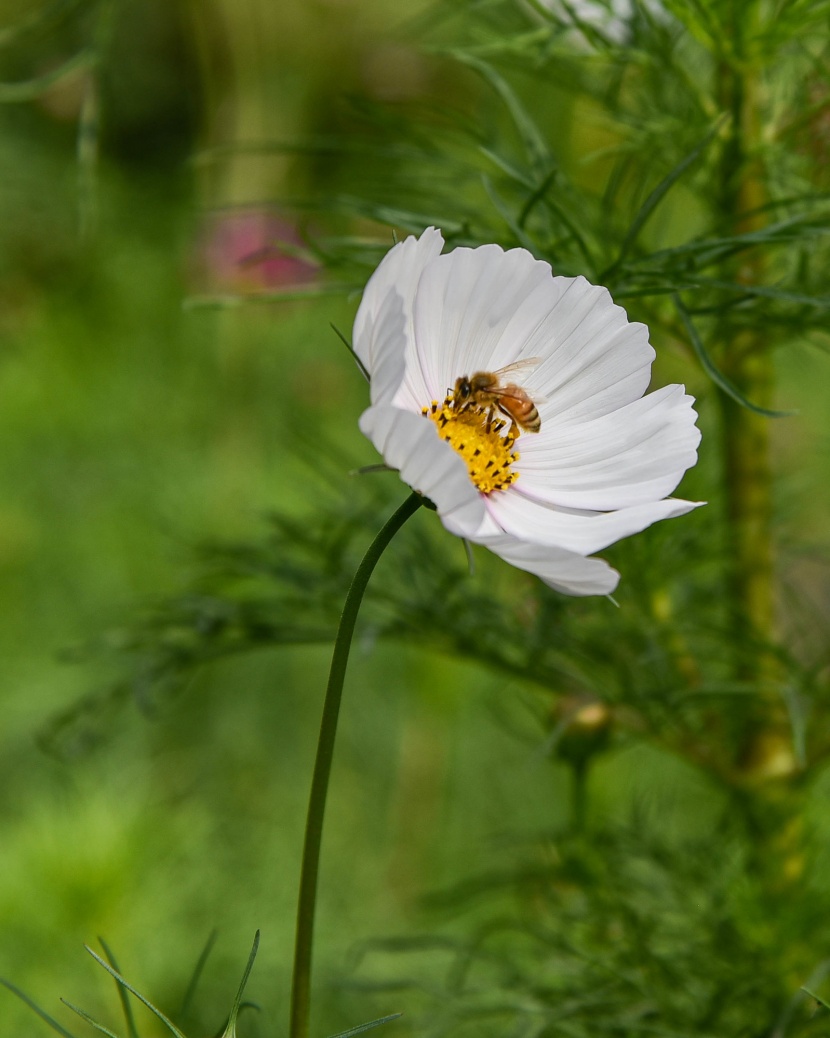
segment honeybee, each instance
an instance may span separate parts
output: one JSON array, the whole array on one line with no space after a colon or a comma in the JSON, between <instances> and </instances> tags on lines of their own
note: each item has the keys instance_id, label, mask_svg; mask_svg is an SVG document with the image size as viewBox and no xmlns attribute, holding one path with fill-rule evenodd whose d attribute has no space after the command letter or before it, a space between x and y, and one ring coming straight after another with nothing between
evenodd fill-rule
<instances>
[{"instance_id":1,"label":"honeybee","mask_svg":"<svg viewBox=\"0 0 830 1038\"><path fill-rule=\"evenodd\" d=\"M517 430L535 433L540 431L541 421L536 404L526 390L512 382L502 383L505 377L538 364L540 358L529 358L506 366L493 372L482 371L458 378L455 383L454 396L461 409L476 405L483 408L489 408L488 430L497 409L512 420L511 433L518 435ZM542 402L542 398L537 396L537 401Z\"/></svg>"}]
</instances>

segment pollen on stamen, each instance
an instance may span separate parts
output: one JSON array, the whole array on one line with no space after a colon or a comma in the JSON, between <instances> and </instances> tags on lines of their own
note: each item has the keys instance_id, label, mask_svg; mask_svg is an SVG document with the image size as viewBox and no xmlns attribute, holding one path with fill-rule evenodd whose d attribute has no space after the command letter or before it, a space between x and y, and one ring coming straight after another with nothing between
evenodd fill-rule
<instances>
[{"instance_id":1,"label":"pollen on stamen","mask_svg":"<svg viewBox=\"0 0 830 1038\"><path fill-rule=\"evenodd\" d=\"M517 437L512 427L505 433L506 423L500 419L494 419L490 408L468 403L457 408L454 391L449 390L442 405L435 401L422 409L422 414L434 422L441 437L453 446L465 461L471 479L480 492L486 495L498 490L503 490L515 482L519 473L511 468L520 456L513 448Z\"/></svg>"}]
</instances>

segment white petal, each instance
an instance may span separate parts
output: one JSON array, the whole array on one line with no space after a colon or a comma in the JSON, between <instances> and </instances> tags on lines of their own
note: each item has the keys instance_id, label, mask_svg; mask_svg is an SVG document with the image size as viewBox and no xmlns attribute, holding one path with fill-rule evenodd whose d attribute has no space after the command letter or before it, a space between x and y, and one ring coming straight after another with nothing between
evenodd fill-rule
<instances>
[{"instance_id":1,"label":"white petal","mask_svg":"<svg viewBox=\"0 0 830 1038\"><path fill-rule=\"evenodd\" d=\"M647 503L609 512L595 512L568 510L538 502L521 495L521 478L506 491L490 495L486 500L486 507L490 518L502 530L520 539L543 545L556 545L586 556L624 537L639 532L658 520L679 516L697 507L700 503L671 499Z\"/></svg>"},{"instance_id":2,"label":"white petal","mask_svg":"<svg viewBox=\"0 0 830 1038\"><path fill-rule=\"evenodd\" d=\"M360 418L360 429L371 440L388 465L399 472L403 480L434 503L443 522L453 532L465 536L467 530L477 530L484 518L484 502L470 479L463 459L451 446L440 438L433 422L420 415L392 406L372 406Z\"/></svg>"},{"instance_id":3,"label":"white petal","mask_svg":"<svg viewBox=\"0 0 830 1038\"><path fill-rule=\"evenodd\" d=\"M537 366L519 380L528 391L547 398L539 410L543 417L586 420L612 411L642 396L648 385L654 354L645 325L628 322L625 310L614 304L607 290L579 278L552 277L549 266L521 248L504 253L498 246L490 245L473 250L461 248L432 260L423 271L414 300L414 354L408 358L407 368L417 367L423 375L429 399L440 399L458 376L481 370L495 370L520 359L540 357ZM399 399L395 402L411 407L410 402Z\"/></svg>"},{"instance_id":4,"label":"white petal","mask_svg":"<svg viewBox=\"0 0 830 1038\"><path fill-rule=\"evenodd\" d=\"M695 424L694 399L685 395L683 386L673 385L654 392L611 413L585 422L565 423L544 423L539 434L521 436L519 443L522 494L540 501L571 508L607 511L655 501L673 492L686 470L696 462L700 433Z\"/></svg>"},{"instance_id":5,"label":"white petal","mask_svg":"<svg viewBox=\"0 0 830 1038\"><path fill-rule=\"evenodd\" d=\"M412 334L412 315L413 301L423 270L429 262L441 252L443 239L439 231L430 227L417 239L410 237L394 246L381 262L367 283L355 320L353 331L353 349L371 377L371 401L377 402L391 395L401 383L404 373L406 345Z\"/></svg>"},{"instance_id":6,"label":"white petal","mask_svg":"<svg viewBox=\"0 0 830 1038\"><path fill-rule=\"evenodd\" d=\"M412 360L422 372L430 399L441 399L459 376L482 370L493 370L518 359L519 342L506 331L539 286L552 284L549 264L536 260L527 250L518 249L505 252L495 244L473 249L459 248L432 261L424 271L419 284L414 303L414 327L415 355Z\"/></svg>"},{"instance_id":7,"label":"white petal","mask_svg":"<svg viewBox=\"0 0 830 1038\"><path fill-rule=\"evenodd\" d=\"M588 558L561 548L531 544L506 535L468 539L485 546L509 563L538 577L555 590L565 594L578 596L606 594L613 592L619 582L619 574L602 559Z\"/></svg>"},{"instance_id":8,"label":"white petal","mask_svg":"<svg viewBox=\"0 0 830 1038\"><path fill-rule=\"evenodd\" d=\"M407 324L403 298L391 289L381 303L373 319L373 343L375 347L373 356L370 383L370 397L373 403L385 402L396 393L404 377L407 336L406 330Z\"/></svg>"},{"instance_id":9,"label":"white petal","mask_svg":"<svg viewBox=\"0 0 830 1038\"><path fill-rule=\"evenodd\" d=\"M535 387L547 399L538 407L543 423L554 419L558 422L591 419L615 410L641 397L647 389L655 353L648 340L648 328L642 324L629 322L623 308L614 304L607 290L579 278L555 278L555 292L549 292L549 303L545 317L531 328L532 315L521 315L510 332L523 340L522 355L542 357L540 363L523 383L532 395Z\"/></svg>"}]
</instances>

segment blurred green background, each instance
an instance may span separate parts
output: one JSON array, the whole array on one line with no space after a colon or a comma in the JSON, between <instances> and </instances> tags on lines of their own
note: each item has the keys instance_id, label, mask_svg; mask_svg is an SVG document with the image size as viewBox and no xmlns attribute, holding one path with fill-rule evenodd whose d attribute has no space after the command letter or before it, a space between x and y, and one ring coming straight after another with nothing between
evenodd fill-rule
<instances>
[{"instance_id":1,"label":"blurred green background","mask_svg":"<svg viewBox=\"0 0 830 1038\"><path fill-rule=\"evenodd\" d=\"M328 132L344 93L400 91L400 60L410 63L408 91L420 90L428 67L412 46L395 42L391 30L398 17L382 2L269 5L258 0L197 4L140 3L43 5L44 20L5 43L2 79L12 82L47 75L101 33L109 34L97 108L98 160L77 161L78 123L91 84L88 68L69 72L33 100L2 106L2 306L0 553L3 668L0 821L0 972L70 1027L60 995L112 1022L115 1004L109 984L81 947L104 935L129 977L168 1011L180 1002L197 956L214 927L220 936L207 970L203 1027L213 1027L227 1010L256 928L265 937L250 992L270 1017L285 1017L303 820L329 649L286 649L215 667L171 707L117 714L103 744L59 760L38 746L38 735L57 712L111 677L95 660L74 666L64 657L128 617L137 605L180 588L201 540L260 532L265 510L315 504L308 469L293 457L291 422L309 413L360 462L375 460L356 428L366 389L328 322L349 330L356 303L342 294L286 303L255 302L227 309L182 305L207 293L255 295L295 276L238 261L269 243L274 221L265 206L337 175L306 160L245 154L242 146ZM518 753L492 722L470 761L465 731L495 679L415 654L389 690L390 649L354 658L326 842L327 873L319 926L319 976L340 969L353 940L402 926L428 875L450 868L460 821L472 843L513 810L507 786L494 780L482 791L475 769ZM47 1027L5 990L0 997L2 1034L47 1034ZM8 33L34 15L27 5L4 4L1 24ZM467 800L461 809L444 787L456 770ZM146 1033L161 1033L147 1014Z\"/></svg>"},{"instance_id":2,"label":"blurred green background","mask_svg":"<svg viewBox=\"0 0 830 1038\"><path fill-rule=\"evenodd\" d=\"M205 939L218 928L194 1033L207 1033L226 1013L256 928L264 939L249 993L269 1020L285 1018L302 825L329 650L325 646L270 649L203 668L183 695L170 700L141 697L108 720L102 740L56 756L43 736L56 714L113 678L106 656L84 651L143 604L181 589L193 571L203 540L257 536L269 509L314 511L316 438L336 442L353 467L376 460L355 426L367 392L330 323L348 333L358 295L327 290L327 275L298 231L347 233L381 248L392 236L380 223L307 208L359 177L382 176L361 157L326 146L365 101L389 103L392 120L412 102L445 98L453 110L483 103L471 75L417 49L426 5L339 0L274 5L263 0L56 2L39 7L3 0L0 10L1 81L32 86L0 93L0 331L0 656L2 660L0 763L0 972L72 1028L60 995L112 1022L116 1009L111 983L80 947L104 936L126 975L164 1009L176 1008ZM526 691L504 676L406 644L357 650L350 669L325 844L317 959L326 1032L401 1008L397 993L365 994L343 982L354 943L374 936L413 933L426 926L419 900L425 892L502 861L504 835L557 829L569 813L567 774L516 734L527 726ZM774 428L781 540L799 547L781 563L784 583L825 617L829 606L826 551L828 413L826 355L796 343L779 367L779 403L800 413ZM707 795L683 765L660 759L660 791L648 786L649 750L634 748L612 758L595 777L593 811L622 814L644 797L662 816L706 827ZM701 396L705 423L713 392L695 365L657 340L656 384L679 379ZM49 1033L10 993L0 990L0 1031L20 1036ZM598 129L581 131L577 114L559 113L574 168L601 143ZM339 281L359 289L370 268L343 264ZM680 197L663 217L668 225L693 222ZM709 494L703 475L684 496ZM148 1016L141 1034L162 1033Z\"/></svg>"}]
</instances>

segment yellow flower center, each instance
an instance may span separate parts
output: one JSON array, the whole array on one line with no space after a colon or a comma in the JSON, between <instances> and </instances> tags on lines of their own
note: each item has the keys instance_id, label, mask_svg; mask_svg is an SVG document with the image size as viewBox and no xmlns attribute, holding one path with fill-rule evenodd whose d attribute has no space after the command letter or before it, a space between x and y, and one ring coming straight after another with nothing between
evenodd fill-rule
<instances>
[{"instance_id":1,"label":"yellow flower center","mask_svg":"<svg viewBox=\"0 0 830 1038\"><path fill-rule=\"evenodd\" d=\"M468 402L458 406L452 389L441 405L435 400L421 412L435 423L441 437L449 443L465 460L470 478L480 492L484 494L505 489L518 478L518 473L510 468L520 456L513 448L517 437L511 428L505 432L508 423L492 415L491 408Z\"/></svg>"}]
</instances>

